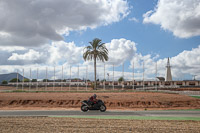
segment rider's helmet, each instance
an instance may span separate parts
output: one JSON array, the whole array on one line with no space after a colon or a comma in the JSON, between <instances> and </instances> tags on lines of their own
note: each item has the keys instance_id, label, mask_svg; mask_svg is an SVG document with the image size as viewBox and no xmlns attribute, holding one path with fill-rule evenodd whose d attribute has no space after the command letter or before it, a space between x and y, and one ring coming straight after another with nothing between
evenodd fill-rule
<instances>
[{"instance_id":1,"label":"rider's helmet","mask_svg":"<svg viewBox=\"0 0 200 133\"><path fill-rule=\"evenodd\" d=\"M95 94L93 96L96 100L97 95Z\"/></svg>"}]
</instances>

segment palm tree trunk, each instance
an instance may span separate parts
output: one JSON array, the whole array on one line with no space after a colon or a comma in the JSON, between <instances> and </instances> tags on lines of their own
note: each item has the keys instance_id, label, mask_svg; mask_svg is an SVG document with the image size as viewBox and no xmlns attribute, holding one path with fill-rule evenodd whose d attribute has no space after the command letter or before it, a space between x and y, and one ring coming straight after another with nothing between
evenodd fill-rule
<instances>
[{"instance_id":1,"label":"palm tree trunk","mask_svg":"<svg viewBox=\"0 0 200 133\"><path fill-rule=\"evenodd\" d=\"M94 88L95 90L97 86L96 77L96 57L94 57L94 70L95 82Z\"/></svg>"}]
</instances>

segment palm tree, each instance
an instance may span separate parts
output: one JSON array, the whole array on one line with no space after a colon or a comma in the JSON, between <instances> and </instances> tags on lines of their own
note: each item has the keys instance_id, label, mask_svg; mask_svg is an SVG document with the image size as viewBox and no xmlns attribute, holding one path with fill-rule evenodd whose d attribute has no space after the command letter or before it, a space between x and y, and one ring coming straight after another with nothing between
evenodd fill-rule
<instances>
[{"instance_id":1,"label":"palm tree","mask_svg":"<svg viewBox=\"0 0 200 133\"><path fill-rule=\"evenodd\" d=\"M96 61L99 60L103 62L106 61L108 61L108 50L105 45L106 44L101 42L103 41L97 38L94 38L92 42L88 42L91 44L88 46L84 48L86 49L84 53L83 52L83 57L85 61L88 60L94 60L94 69L95 85L95 90L96 88L96 83L97 85L96 80Z\"/></svg>"}]
</instances>

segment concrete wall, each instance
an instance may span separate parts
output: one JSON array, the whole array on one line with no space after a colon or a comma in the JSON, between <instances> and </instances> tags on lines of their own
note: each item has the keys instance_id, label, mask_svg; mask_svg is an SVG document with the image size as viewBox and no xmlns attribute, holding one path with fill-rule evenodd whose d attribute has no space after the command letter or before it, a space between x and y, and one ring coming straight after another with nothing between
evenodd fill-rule
<instances>
[{"instance_id":1,"label":"concrete wall","mask_svg":"<svg viewBox=\"0 0 200 133\"><path fill-rule=\"evenodd\" d=\"M144 86L155 86L157 82L158 87L159 86L167 86L165 87L172 86L200 86L200 81L196 81L198 80L194 81L143 81L145 82L141 81L134 81L134 86L143 86L143 82L144 84ZM70 84L73 85L86 85L86 83L84 82L55 82L56 83L52 82L47 82L47 85L54 85L58 86L62 84L62 85L66 85L66 86ZM133 81L116 82L115 80L114 85L117 86L133 86ZM24 82L24 86L25 85L29 85L29 84L33 85L37 85L37 82ZM111 81L106 81L105 84L108 85L113 85L113 82ZM39 85L46 85L46 82L38 82ZM98 82L99 85L104 85L104 82ZM10 85L15 85L18 83L7 83ZM91 85L92 82L87 82L87 85ZM19 82L18 85L22 85L23 83L21 82Z\"/></svg>"}]
</instances>

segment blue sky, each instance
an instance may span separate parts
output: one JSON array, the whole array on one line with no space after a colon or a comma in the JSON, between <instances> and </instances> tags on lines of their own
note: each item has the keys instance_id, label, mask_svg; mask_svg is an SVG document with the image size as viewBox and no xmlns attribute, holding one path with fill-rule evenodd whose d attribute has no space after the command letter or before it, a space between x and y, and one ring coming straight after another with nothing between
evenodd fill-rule
<instances>
[{"instance_id":1,"label":"blue sky","mask_svg":"<svg viewBox=\"0 0 200 133\"><path fill-rule=\"evenodd\" d=\"M102 39L102 41L106 43L113 39L114 38L116 39L125 38L129 40L134 41L137 45L138 52L139 52L144 55L149 54L153 55L157 55L158 53L159 57L158 56L157 60L165 58L177 56L177 55L185 50L192 50L192 48L197 48L199 44L200 40L200 36L196 36L188 38L181 38L174 36L172 32L162 29L159 25L149 24L144 24L143 21L143 16L147 11L152 10L156 7L157 3L157 0L135 0L131 1L128 1L130 7L130 13L127 17L120 21L106 26L101 26L97 28L93 29L87 29L86 31L76 32L71 32L70 35L65 37L66 42L67 41L73 41L78 45L82 46L84 45L88 45L88 42L97 37L98 38ZM131 64L127 60L125 66L126 70L124 71L130 71L132 70L127 67ZM134 17L138 20L137 22L131 21L129 20ZM116 70L121 71L122 67L121 65L120 67L116 68ZM188 74L185 78L191 78L192 75Z\"/></svg>"},{"instance_id":2,"label":"blue sky","mask_svg":"<svg viewBox=\"0 0 200 133\"><path fill-rule=\"evenodd\" d=\"M82 46L83 45L88 45L88 42L92 40L97 37L98 38L103 39L101 40L105 43L110 42L113 38L117 39L118 38L125 38L129 40L131 40L137 43L137 50L143 54L148 54L150 53L159 54L161 59L162 58L171 57L175 56L181 52L185 50L190 50L199 46L200 38L199 36L195 37L187 38L189 39L175 37L172 32L166 31L162 29L159 25L149 24L143 24L143 16L147 11L152 10L154 9L158 1L154 0L132 0L128 1L130 7L130 14L124 19L119 22L117 22L107 26L101 26L95 29L88 29L85 31L80 31L82 32L77 31L71 32L68 37L67 35L65 38L66 41L73 41L78 45ZM133 17L135 17L140 22L135 22L128 20Z\"/></svg>"},{"instance_id":3,"label":"blue sky","mask_svg":"<svg viewBox=\"0 0 200 133\"><path fill-rule=\"evenodd\" d=\"M200 5L200 0L191 0L189 3L188 0L110 0L88 1L81 0L73 1L57 0L59 1L36 1L26 0L12 1L2 0L0 3L0 35L0 53L2 60L0 61L1 73L6 73L20 71L24 68L28 70L31 66L35 72L36 68L41 68L41 78L47 65L51 74L54 66L60 67L64 66L68 72L69 65L74 66L80 65L80 71L85 71L86 66L89 66L91 78L93 77L93 66L92 62L84 62L82 58L83 48L91 41L95 38L100 38L105 43L110 52L110 60L107 64L106 73L112 73L112 62L116 65L116 79L122 75L122 62L125 62L125 73L127 80L131 80L133 63L135 68L135 76L138 80L142 78L142 63L145 62L145 79L153 79L155 76L155 64L157 61L158 69L158 76L165 76L165 66L167 62L167 58L170 57L172 68L172 75L175 80L192 79L192 75L197 75L197 79L200 79L200 17L199 13ZM99 64L98 72L103 74L102 63ZM75 66L72 73L75 77L77 74ZM56 75L60 75L61 72L59 68ZM84 77L84 73L80 76ZM103 78L101 74L100 78Z\"/></svg>"}]
</instances>

